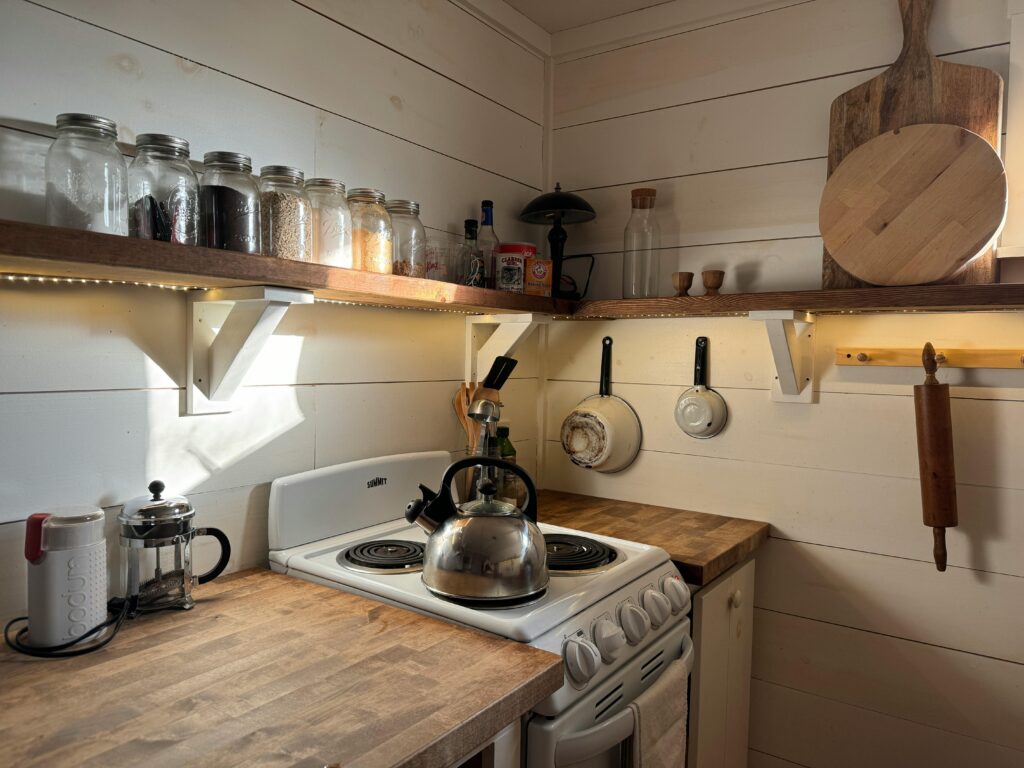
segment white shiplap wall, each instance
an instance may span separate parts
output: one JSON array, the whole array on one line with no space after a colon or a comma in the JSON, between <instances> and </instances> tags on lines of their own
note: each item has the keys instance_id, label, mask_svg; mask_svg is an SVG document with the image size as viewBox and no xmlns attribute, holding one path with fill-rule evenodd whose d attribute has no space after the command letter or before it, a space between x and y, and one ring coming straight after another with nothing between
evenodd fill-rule
<instances>
[{"instance_id":1,"label":"white shiplap wall","mask_svg":"<svg viewBox=\"0 0 1024 768\"><path fill-rule=\"evenodd\" d=\"M535 239L537 232L514 221L516 212L541 189L545 62L542 54L454 2L401 0L234 0L144 4L106 0L0 1L0 218L42 222L43 163L58 111L89 111L116 119L126 153L137 133L157 130L189 138L194 159L211 149L231 149L252 154L255 165L283 163L422 202L422 219L436 237L461 233L461 220L474 215L483 196L495 199L499 232L508 239ZM199 523L224 527L234 546L232 570L266 561L267 484L277 476L371 455L464 446L449 402L463 371L464 319L459 314L368 309L321 304L292 308L247 378L233 414L181 417L185 375L185 299L183 293L135 287L0 287L0 616L9 617L24 608L23 519L32 512L61 504L86 503L114 507L158 477L195 501ZM524 348L515 377L503 392L522 460L531 469L535 452L537 383L536 343Z\"/></svg>"},{"instance_id":2,"label":"white shiplap wall","mask_svg":"<svg viewBox=\"0 0 1024 768\"><path fill-rule=\"evenodd\" d=\"M911 384L921 379L917 370L837 368L831 364L836 346L918 346L927 340L952 346L1018 347L1024 337L1024 315L996 314L819 317L815 342L815 405L773 404L768 394L773 374L764 328L744 318L674 319L557 323L550 331L546 364L543 478L546 487L766 520L774 536L758 556L749 765L775 768L857 766L1024 766L1024 628L1019 609L1024 603L1024 441L1024 376L1018 371L948 371L941 378L951 383L961 527L948 532L950 569L939 575L931 562L931 535L921 520ZM632 185L656 186L662 234L662 294L670 293L669 272L724 267L729 291L820 287L821 251L816 212L824 178L829 103L836 95L874 74L899 53L900 27L896 0L811 0L803 2L712 2L680 0L554 35L554 176L595 204L598 219L569 231L573 253L599 252L595 296L618 297L621 241ZM601 338L615 338L614 390L634 405L644 425L644 447L635 466L608 477L571 467L557 443L559 422L574 403L595 389ZM1004 0L940 0L930 35L934 50L951 60L990 66L1008 77L1008 24ZM711 337L711 383L728 401L731 423L712 441L691 440L676 429L673 404L691 380L694 338Z\"/></svg>"}]
</instances>

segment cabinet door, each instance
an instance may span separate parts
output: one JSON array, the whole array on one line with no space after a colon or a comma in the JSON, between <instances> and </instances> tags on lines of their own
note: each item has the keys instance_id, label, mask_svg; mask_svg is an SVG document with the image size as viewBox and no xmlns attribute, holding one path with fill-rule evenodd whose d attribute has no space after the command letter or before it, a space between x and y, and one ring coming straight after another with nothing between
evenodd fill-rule
<instances>
[{"instance_id":1,"label":"cabinet door","mask_svg":"<svg viewBox=\"0 0 1024 768\"><path fill-rule=\"evenodd\" d=\"M755 566L753 560L732 569L693 596L693 632L696 660L691 687L687 768L742 768L746 765L747 751L752 642L753 599Z\"/></svg>"}]
</instances>

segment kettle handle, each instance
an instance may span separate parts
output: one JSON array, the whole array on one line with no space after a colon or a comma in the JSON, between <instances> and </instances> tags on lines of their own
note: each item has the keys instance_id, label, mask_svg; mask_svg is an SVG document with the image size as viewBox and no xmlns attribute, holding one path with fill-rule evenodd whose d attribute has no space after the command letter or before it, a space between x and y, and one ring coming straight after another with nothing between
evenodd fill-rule
<instances>
[{"instance_id":1,"label":"kettle handle","mask_svg":"<svg viewBox=\"0 0 1024 768\"><path fill-rule=\"evenodd\" d=\"M195 533L196 537L209 535L217 539L221 548L221 553L218 561L211 570L197 577L197 584L203 584L208 583L216 578L223 572L227 565L231 554L231 547L227 536L219 529L210 527L196 529Z\"/></svg>"},{"instance_id":2,"label":"kettle handle","mask_svg":"<svg viewBox=\"0 0 1024 768\"><path fill-rule=\"evenodd\" d=\"M451 484L458 472L463 469L478 466L490 466L511 471L522 479L526 487L528 495L526 507L523 511L524 515L534 523L538 523L537 506L537 491L531 478L522 468L515 464L499 459L483 456L467 457L456 461L447 468L442 479L439 495L446 495L446 498L451 498Z\"/></svg>"}]
</instances>

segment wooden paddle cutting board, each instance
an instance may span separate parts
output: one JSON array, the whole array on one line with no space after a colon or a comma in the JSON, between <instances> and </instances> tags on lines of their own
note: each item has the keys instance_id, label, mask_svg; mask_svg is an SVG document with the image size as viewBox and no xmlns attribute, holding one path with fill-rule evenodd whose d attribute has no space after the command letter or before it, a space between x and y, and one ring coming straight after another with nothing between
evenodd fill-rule
<instances>
[{"instance_id":1,"label":"wooden paddle cutting board","mask_svg":"<svg viewBox=\"0 0 1024 768\"><path fill-rule=\"evenodd\" d=\"M877 136L851 152L828 180L821 202L819 217L823 240L834 261L851 275L872 285L918 285L949 280L993 243L1004 222L1007 206L1007 182L1001 159L984 139L959 126L944 124L916 124Z\"/></svg>"},{"instance_id":2,"label":"wooden paddle cutting board","mask_svg":"<svg viewBox=\"0 0 1024 768\"><path fill-rule=\"evenodd\" d=\"M998 73L982 68L945 62L932 55L927 45L927 30L935 0L898 0L904 29L903 48L896 62L884 72L838 97L831 106L828 172L830 177L849 153L874 137L898 128L921 123L943 123L961 126L985 139L998 153L1002 120L1003 82ZM977 284L998 282L998 270L994 253L990 250L972 262L949 282ZM823 288L830 289L864 287L865 283L851 275L833 260L826 246L823 261Z\"/></svg>"}]
</instances>

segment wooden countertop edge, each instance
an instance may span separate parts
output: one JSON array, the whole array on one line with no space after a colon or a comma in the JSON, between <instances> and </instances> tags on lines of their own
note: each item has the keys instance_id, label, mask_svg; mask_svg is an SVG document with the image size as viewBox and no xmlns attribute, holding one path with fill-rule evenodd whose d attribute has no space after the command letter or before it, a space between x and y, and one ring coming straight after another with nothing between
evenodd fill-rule
<instances>
[{"instance_id":1,"label":"wooden countertop edge","mask_svg":"<svg viewBox=\"0 0 1024 768\"><path fill-rule=\"evenodd\" d=\"M541 521L592 533L606 535L659 547L666 551L689 583L705 586L734 566L744 561L768 539L771 526L764 522L670 507L544 489L539 494ZM687 538L687 542L707 540L703 558L681 549L673 536L650 531L664 522L665 515L680 516L680 520L703 525L712 536L704 536L698 531ZM610 526L612 521L594 521L592 517L605 515L614 507L616 522L629 521L629 531L620 531ZM727 537L735 533L733 541L722 541L723 533ZM674 535L687 537L682 531ZM545 509L550 515L545 519Z\"/></svg>"},{"instance_id":2,"label":"wooden countertop edge","mask_svg":"<svg viewBox=\"0 0 1024 768\"><path fill-rule=\"evenodd\" d=\"M550 656L550 663L544 670L483 709L476 715L443 732L416 753L399 761L388 764L389 768L449 768L458 765L464 758L474 755L505 727L528 712L537 704L560 689L564 683L564 667L560 656L534 648L536 653ZM273 572L265 568L251 568L217 579L224 586L253 575ZM479 734L467 747L465 731L477 729ZM489 635L481 630L465 627L466 631ZM392 605L397 611L407 609ZM328 768L341 764L330 762ZM513 639L507 643L519 645ZM340 595L350 594L339 590Z\"/></svg>"}]
</instances>

